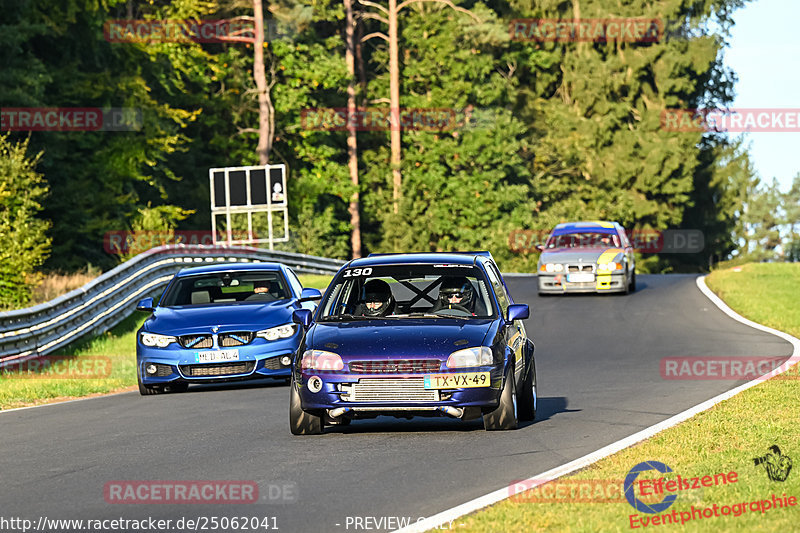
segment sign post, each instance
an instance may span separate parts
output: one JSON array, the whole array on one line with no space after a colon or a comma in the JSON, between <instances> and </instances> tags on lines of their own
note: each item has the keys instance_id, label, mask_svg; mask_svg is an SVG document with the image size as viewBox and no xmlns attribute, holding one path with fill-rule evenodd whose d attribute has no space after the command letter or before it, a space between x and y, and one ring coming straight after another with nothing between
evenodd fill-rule
<instances>
[{"instance_id":1,"label":"sign post","mask_svg":"<svg viewBox=\"0 0 800 533\"><path fill-rule=\"evenodd\" d=\"M288 226L288 196L286 192L286 168L284 164L275 165L209 168L211 214L212 218L212 232L214 245L221 241L228 245L269 243L269 249L273 251L275 242L287 242L289 237ZM232 221L234 214L245 214L247 218L247 239L234 239ZM268 238L258 238L253 229L253 213L267 213ZM217 223L217 216L225 216L226 237L224 241L218 240ZM282 232L275 236L273 212L282 214L283 223Z\"/></svg>"}]
</instances>

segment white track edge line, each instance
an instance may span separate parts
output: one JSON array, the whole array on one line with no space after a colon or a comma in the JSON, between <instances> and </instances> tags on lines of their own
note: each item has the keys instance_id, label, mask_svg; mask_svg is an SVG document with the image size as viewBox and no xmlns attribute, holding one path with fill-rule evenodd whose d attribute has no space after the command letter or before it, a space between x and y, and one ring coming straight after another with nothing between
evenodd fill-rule
<instances>
[{"instance_id":1,"label":"white track edge line","mask_svg":"<svg viewBox=\"0 0 800 533\"><path fill-rule=\"evenodd\" d=\"M517 483L522 486L520 493L585 467L680 423L764 381L765 376L769 374L773 376L784 372L800 361L800 340L786 333L761 325L743 317L734 311L705 285L705 276L699 276L695 279L699 290L724 313L733 319L755 329L775 335L791 343L793 347L793 352L789 359L779 367L780 371L773 371L692 407L665 420L577 459ZM461 517L493 504L517 494L510 485L436 514L397 530L392 533L419 533L447 525Z\"/></svg>"}]
</instances>

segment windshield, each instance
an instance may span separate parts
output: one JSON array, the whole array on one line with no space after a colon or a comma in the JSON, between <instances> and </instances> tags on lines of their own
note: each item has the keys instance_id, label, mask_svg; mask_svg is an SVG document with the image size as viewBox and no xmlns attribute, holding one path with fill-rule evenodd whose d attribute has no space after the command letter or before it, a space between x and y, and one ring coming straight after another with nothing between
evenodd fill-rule
<instances>
[{"instance_id":1,"label":"windshield","mask_svg":"<svg viewBox=\"0 0 800 533\"><path fill-rule=\"evenodd\" d=\"M346 269L337 276L319 307L319 321L426 318L457 317L465 319L480 318L496 318L496 313L482 270L472 265L449 265L414 264L410 265L381 265L370 267Z\"/></svg>"},{"instance_id":2,"label":"windshield","mask_svg":"<svg viewBox=\"0 0 800 533\"><path fill-rule=\"evenodd\" d=\"M290 293L279 272L259 272L247 271L241 272L231 271L227 272L182 277L175 280L170 286L164 296L160 305L168 307L177 306L205 305L214 304L261 303L290 298Z\"/></svg>"},{"instance_id":3,"label":"windshield","mask_svg":"<svg viewBox=\"0 0 800 533\"><path fill-rule=\"evenodd\" d=\"M568 233L557 235L551 235L547 241L546 248L567 248L620 247L618 236L614 233L592 232L577 232L575 233Z\"/></svg>"}]
</instances>

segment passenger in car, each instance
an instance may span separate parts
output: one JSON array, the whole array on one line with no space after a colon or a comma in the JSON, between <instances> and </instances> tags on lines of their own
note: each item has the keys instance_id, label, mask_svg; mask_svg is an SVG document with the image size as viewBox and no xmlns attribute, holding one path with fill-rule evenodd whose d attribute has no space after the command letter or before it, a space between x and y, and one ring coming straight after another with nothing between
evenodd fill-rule
<instances>
[{"instance_id":1,"label":"passenger in car","mask_svg":"<svg viewBox=\"0 0 800 533\"><path fill-rule=\"evenodd\" d=\"M473 286L467 278L462 276L446 277L442 282L439 291L439 298L436 304L435 303L430 312L434 312L444 309L457 309L466 311L474 315L475 302Z\"/></svg>"},{"instance_id":2,"label":"passenger in car","mask_svg":"<svg viewBox=\"0 0 800 533\"><path fill-rule=\"evenodd\" d=\"M389 284L382 280L374 279L367 282L364 286L364 298L355 308L354 315L375 317L380 316L387 316L395 311L396 303L391 291Z\"/></svg>"},{"instance_id":3,"label":"passenger in car","mask_svg":"<svg viewBox=\"0 0 800 533\"><path fill-rule=\"evenodd\" d=\"M244 299L247 301L273 301L277 299L271 292L271 283L266 280L256 280L254 284L253 294Z\"/></svg>"}]
</instances>

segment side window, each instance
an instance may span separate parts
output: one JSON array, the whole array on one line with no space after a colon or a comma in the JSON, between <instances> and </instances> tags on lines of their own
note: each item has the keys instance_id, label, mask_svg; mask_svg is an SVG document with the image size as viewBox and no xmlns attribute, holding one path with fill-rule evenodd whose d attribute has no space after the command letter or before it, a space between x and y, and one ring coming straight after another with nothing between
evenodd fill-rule
<instances>
[{"instance_id":1,"label":"side window","mask_svg":"<svg viewBox=\"0 0 800 533\"><path fill-rule=\"evenodd\" d=\"M505 316L510 303L501 280L493 265L487 262L484 265L486 269L488 277L496 295L501 308L502 314Z\"/></svg>"},{"instance_id":2,"label":"side window","mask_svg":"<svg viewBox=\"0 0 800 533\"><path fill-rule=\"evenodd\" d=\"M302 292L303 287L299 280L293 271L289 269L286 269L288 282L292 289L296 294L298 298Z\"/></svg>"},{"instance_id":3,"label":"side window","mask_svg":"<svg viewBox=\"0 0 800 533\"><path fill-rule=\"evenodd\" d=\"M621 239L622 247L626 247L630 246L630 245L625 228L618 230L618 231L620 239Z\"/></svg>"}]
</instances>

